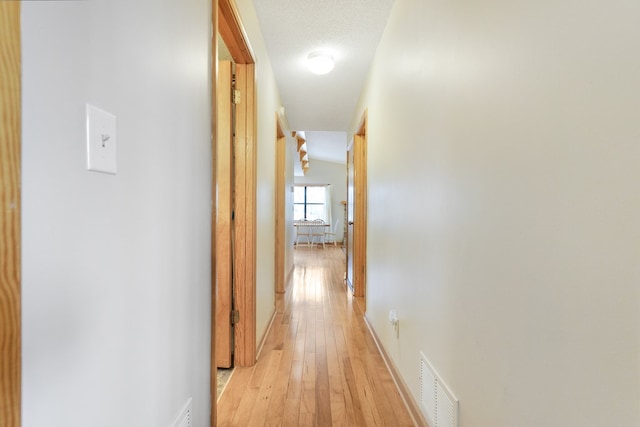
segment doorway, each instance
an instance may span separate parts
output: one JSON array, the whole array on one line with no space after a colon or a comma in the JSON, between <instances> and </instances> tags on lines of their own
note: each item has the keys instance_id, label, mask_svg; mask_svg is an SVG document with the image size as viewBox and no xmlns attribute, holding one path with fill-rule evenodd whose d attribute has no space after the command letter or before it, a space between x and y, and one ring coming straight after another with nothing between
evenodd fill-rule
<instances>
[{"instance_id":1,"label":"doorway","mask_svg":"<svg viewBox=\"0 0 640 427\"><path fill-rule=\"evenodd\" d=\"M216 267L215 279L217 288L216 299L215 359L217 368L231 368L233 364L234 342L234 315L235 311L234 296L234 243L235 231L233 225L235 191L233 179L235 162L233 150L234 142L234 119L232 97L233 89L233 62L221 59L218 63L217 94L217 114L216 153L214 160L214 169L216 173L216 207L215 211L216 237L215 249ZM223 42L219 42L219 46L224 46ZM224 52L223 47L218 53Z\"/></svg>"},{"instance_id":2,"label":"doorway","mask_svg":"<svg viewBox=\"0 0 640 427\"><path fill-rule=\"evenodd\" d=\"M212 157L214 173L212 177L212 284L213 288L212 297L211 401L212 425L216 424L216 388L217 355L224 353L229 355L229 359L223 363L235 366L252 366L256 360L256 307L255 303L256 289L255 276L256 254L256 122L255 69L253 55L244 36L245 32L232 0L217 0L212 3L212 24L218 31L214 32L212 57L214 66L212 98L213 110L213 134ZM218 63L219 53L216 39L218 34L227 48L235 67ZM223 73L226 80L233 80L233 89L228 85L226 90L219 86ZM234 115L220 107L220 103L234 106ZM219 321L227 335L218 337ZM217 304L223 300L229 301L222 308ZM221 291L230 297L219 298ZM235 68L233 73L227 71Z\"/></svg>"},{"instance_id":3,"label":"doorway","mask_svg":"<svg viewBox=\"0 0 640 427\"><path fill-rule=\"evenodd\" d=\"M367 112L365 111L358 129L347 149L347 242L346 246L347 270L346 280L347 284L361 305L364 312L366 297L366 255L367 231Z\"/></svg>"},{"instance_id":4,"label":"doorway","mask_svg":"<svg viewBox=\"0 0 640 427\"><path fill-rule=\"evenodd\" d=\"M215 249L221 245L220 252L214 253L214 279L219 290L222 280L233 283L234 332L233 345L233 362L235 366L253 366L256 357L255 304L256 177L255 98L255 67L252 53L243 35L244 31L236 10L231 0L218 0L218 24L219 34L235 63L234 90L223 93L216 88L217 100L234 97L235 113L231 124L231 116L221 116L217 108L215 116L216 140L224 123L233 135L233 146L219 145L217 140L214 146L215 175L213 184L214 192L214 211ZM225 212L219 212L218 204L221 200L231 205ZM231 152L235 166L231 168Z\"/></svg>"}]
</instances>

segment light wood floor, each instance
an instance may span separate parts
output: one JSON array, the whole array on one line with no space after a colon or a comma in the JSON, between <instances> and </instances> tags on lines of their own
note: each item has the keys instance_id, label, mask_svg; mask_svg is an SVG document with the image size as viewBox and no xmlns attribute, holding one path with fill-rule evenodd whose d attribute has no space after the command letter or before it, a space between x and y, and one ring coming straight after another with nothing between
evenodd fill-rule
<instances>
[{"instance_id":1,"label":"light wood floor","mask_svg":"<svg viewBox=\"0 0 640 427\"><path fill-rule=\"evenodd\" d=\"M347 293L343 282L344 256L341 248L329 247L325 249L300 247L295 250L295 267L293 283L284 298L278 302L277 313L256 365L250 368L235 368L228 385L218 401L218 426L413 426L412 421L364 321L360 305Z\"/></svg>"}]
</instances>

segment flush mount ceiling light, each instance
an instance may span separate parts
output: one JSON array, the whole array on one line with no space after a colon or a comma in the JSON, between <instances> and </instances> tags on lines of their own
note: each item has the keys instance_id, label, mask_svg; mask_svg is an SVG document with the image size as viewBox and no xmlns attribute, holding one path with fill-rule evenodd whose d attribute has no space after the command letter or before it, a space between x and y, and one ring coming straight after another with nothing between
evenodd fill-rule
<instances>
[{"instance_id":1,"label":"flush mount ceiling light","mask_svg":"<svg viewBox=\"0 0 640 427\"><path fill-rule=\"evenodd\" d=\"M333 70L335 63L332 55L328 53L316 51L309 54L307 66L308 66L309 70L315 74L321 75L326 74Z\"/></svg>"}]
</instances>

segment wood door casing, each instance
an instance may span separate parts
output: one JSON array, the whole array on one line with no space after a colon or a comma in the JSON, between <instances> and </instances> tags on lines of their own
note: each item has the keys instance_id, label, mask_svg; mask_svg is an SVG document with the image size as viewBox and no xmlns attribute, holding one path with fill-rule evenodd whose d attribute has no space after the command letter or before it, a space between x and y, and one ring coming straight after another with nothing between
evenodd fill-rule
<instances>
[{"instance_id":1,"label":"wood door casing","mask_svg":"<svg viewBox=\"0 0 640 427\"><path fill-rule=\"evenodd\" d=\"M8 427L17 427L21 425L21 287L20 274L21 262L20 253L21 235L20 231L21 199L20 195L21 151L21 55L20 26L20 2L0 2L0 171L0 251L0 425Z\"/></svg>"},{"instance_id":2,"label":"wood door casing","mask_svg":"<svg viewBox=\"0 0 640 427\"><path fill-rule=\"evenodd\" d=\"M217 91L218 61L218 45L217 41L218 35L218 31L211 31L211 86L210 109L211 119L211 163L212 167L211 180L211 203L212 207L211 214L211 281L210 286L211 290L210 341L210 352L209 356L210 360L210 397L209 401L210 413L209 424L213 427L217 425L217 393L213 393L213 390L217 390L216 359L216 307L217 303L216 288L217 260L216 256L217 232L217 223L215 214L216 210L216 188L215 161L217 146ZM211 28L214 29L218 28L218 9L217 4L218 0L212 0L211 7Z\"/></svg>"},{"instance_id":3,"label":"wood door casing","mask_svg":"<svg viewBox=\"0 0 640 427\"><path fill-rule=\"evenodd\" d=\"M257 158L255 114L256 109L255 82L255 64L236 64L235 73L235 88L240 91L240 99L235 108L235 127L234 150L235 154L234 183L235 196L234 245L233 263L234 267L234 305L239 314L239 320L234 327L234 365L243 367L255 365L256 357L256 248L256 180Z\"/></svg>"},{"instance_id":4,"label":"wood door casing","mask_svg":"<svg viewBox=\"0 0 640 427\"><path fill-rule=\"evenodd\" d=\"M354 216L354 176L354 146L352 141L347 152L347 218L346 231L347 229L346 240L346 278L347 284L353 294L354 288L353 260L354 254L353 250Z\"/></svg>"},{"instance_id":5,"label":"wood door casing","mask_svg":"<svg viewBox=\"0 0 640 427\"><path fill-rule=\"evenodd\" d=\"M256 359L256 280L255 276L256 260L256 96L254 56L246 39L246 34L235 6L232 0L217 0L212 3L214 10L214 28L218 29L213 42L215 47L217 34L222 38L232 57L236 67L236 89L241 90L240 103L235 106L235 165L233 178L235 199L234 203L235 219L232 225L234 232L234 254L232 255L234 288L234 309L239 312L239 322L234 325L234 333L233 362L235 366L252 366ZM221 239L219 229L224 229L224 224L218 224L214 214L213 223L213 239ZM217 129L219 123L218 112L214 101L213 128ZM211 370L214 377L216 367L216 352L212 349ZM212 271L218 271L218 254L214 252ZM217 329L214 323L212 327L212 344L216 341L215 333ZM214 287L212 306L214 311L217 304ZM213 143L214 158L217 154L217 140ZM224 234L229 242L231 238L231 229ZM218 191L214 176L213 196ZM215 406L215 398L212 398L212 406ZM214 58L217 65L217 53ZM214 95L218 89L214 86ZM217 85L216 78L213 86ZM218 136L214 130L213 135ZM225 260L222 266L226 266Z\"/></svg>"},{"instance_id":6,"label":"wood door casing","mask_svg":"<svg viewBox=\"0 0 640 427\"><path fill-rule=\"evenodd\" d=\"M347 243L347 279L351 284L354 296L360 298L360 302L364 304L366 300L366 256L367 234L367 114L365 110L360 127L354 137L348 152L347 216L349 221Z\"/></svg>"},{"instance_id":7,"label":"wood door casing","mask_svg":"<svg viewBox=\"0 0 640 427\"><path fill-rule=\"evenodd\" d=\"M215 309L216 323L215 335L216 349L216 366L222 368L228 368L232 366L232 336L233 332L231 322L233 274L232 263L232 238L233 184L232 177L233 163L232 142L233 138L231 97L232 93L232 63L228 61L219 61L218 66L217 91L217 146L214 163L216 182L215 214L216 222L216 243L215 247L216 265L215 283L217 296Z\"/></svg>"}]
</instances>

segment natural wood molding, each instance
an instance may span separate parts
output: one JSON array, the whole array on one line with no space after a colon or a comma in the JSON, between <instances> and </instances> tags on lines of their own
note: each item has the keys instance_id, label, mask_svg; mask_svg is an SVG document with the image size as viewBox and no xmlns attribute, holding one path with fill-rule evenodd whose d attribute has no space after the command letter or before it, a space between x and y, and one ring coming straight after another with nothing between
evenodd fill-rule
<instances>
[{"instance_id":1,"label":"natural wood molding","mask_svg":"<svg viewBox=\"0 0 640 427\"><path fill-rule=\"evenodd\" d=\"M367 245L367 111L365 111L358 131L354 136L353 143L353 157L355 182L354 207L354 235L353 250L354 262L353 266L354 274L354 296L359 297L365 297L366 303L366 261L367 257L366 253Z\"/></svg>"},{"instance_id":2,"label":"natural wood molding","mask_svg":"<svg viewBox=\"0 0 640 427\"><path fill-rule=\"evenodd\" d=\"M418 404L414 398L396 366L386 351L377 334L365 314L364 321L370 334L378 349L387 367L402 399L411 416L415 426L422 427L430 427Z\"/></svg>"},{"instance_id":3,"label":"natural wood molding","mask_svg":"<svg viewBox=\"0 0 640 427\"><path fill-rule=\"evenodd\" d=\"M215 312L216 324L215 334L216 352L216 367L227 368L232 367L232 327L231 323L232 297L232 231L233 194L232 163L233 152L232 147L233 136L232 121L232 109L230 96L232 84L232 63L228 61L219 61L218 66L218 74L217 87L218 91L217 114L217 128L215 160L215 184L216 188L215 197L216 241L215 249L216 269L215 279L217 300Z\"/></svg>"},{"instance_id":4,"label":"natural wood molding","mask_svg":"<svg viewBox=\"0 0 640 427\"><path fill-rule=\"evenodd\" d=\"M0 2L0 171L0 258L0 424L4 427L17 427L21 425L21 285L20 275L21 261L20 255L21 239L20 229L21 199L20 191L21 141L21 52L20 29L20 2Z\"/></svg>"},{"instance_id":5,"label":"natural wood molding","mask_svg":"<svg viewBox=\"0 0 640 427\"><path fill-rule=\"evenodd\" d=\"M236 193L235 216L235 280L236 286L234 287L236 307L240 313L240 321L235 326L235 349L234 360L236 366L252 366L256 359L256 282L255 278L256 260L256 169L257 161L255 116L256 112L255 97L255 64L236 64L236 88L241 91L243 101L236 105L236 125L235 152L236 158L235 177Z\"/></svg>"},{"instance_id":6,"label":"natural wood molding","mask_svg":"<svg viewBox=\"0 0 640 427\"><path fill-rule=\"evenodd\" d=\"M218 11L219 15L218 24L218 30L236 64L250 64L254 63L254 57L245 32L235 5L232 0L218 0Z\"/></svg>"},{"instance_id":7,"label":"natural wood molding","mask_svg":"<svg viewBox=\"0 0 640 427\"><path fill-rule=\"evenodd\" d=\"M252 366L256 361L256 281L255 277L256 261L256 173L257 160L256 141L256 119L255 70L253 54L233 0L217 0L217 26L218 32L228 48L236 64L236 89L242 93L240 103L236 105L236 129L235 148L236 164L234 169L235 201L235 219L232 224L234 231L235 252L233 256L234 274L234 295L236 308L240 313L240 321L235 325L234 366ZM220 224L214 223L214 229L218 228ZM232 241L230 232L227 241ZM214 367L211 374L215 373Z\"/></svg>"},{"instance_id":8,"label":"natural wood molding","mask_svg":"<svg viewBox=\"0 0 640 427\"><path fill-rule=\"evenodd\" d=\"M218 31L212 31L211 38L211 60L212 64L211 77L211 111L211 163L212 167L211 184L211 198L212 204L211 223L211 316L210 326L211 328L210 351L210 403L210 427L217 426L217 401L215 392L217 389L217 375L215 375L217 367L216 360L215 332L216 330L216 308L217 304L216 289L216 260L215 255L216 241L216 219L215 215L216 205L216 197L215 172L214 168L217 139L217 88L218 66ZM213 0L211 8L211 28L218 29L218 13L217 0Z\"/></svg>"}]
</instances>

